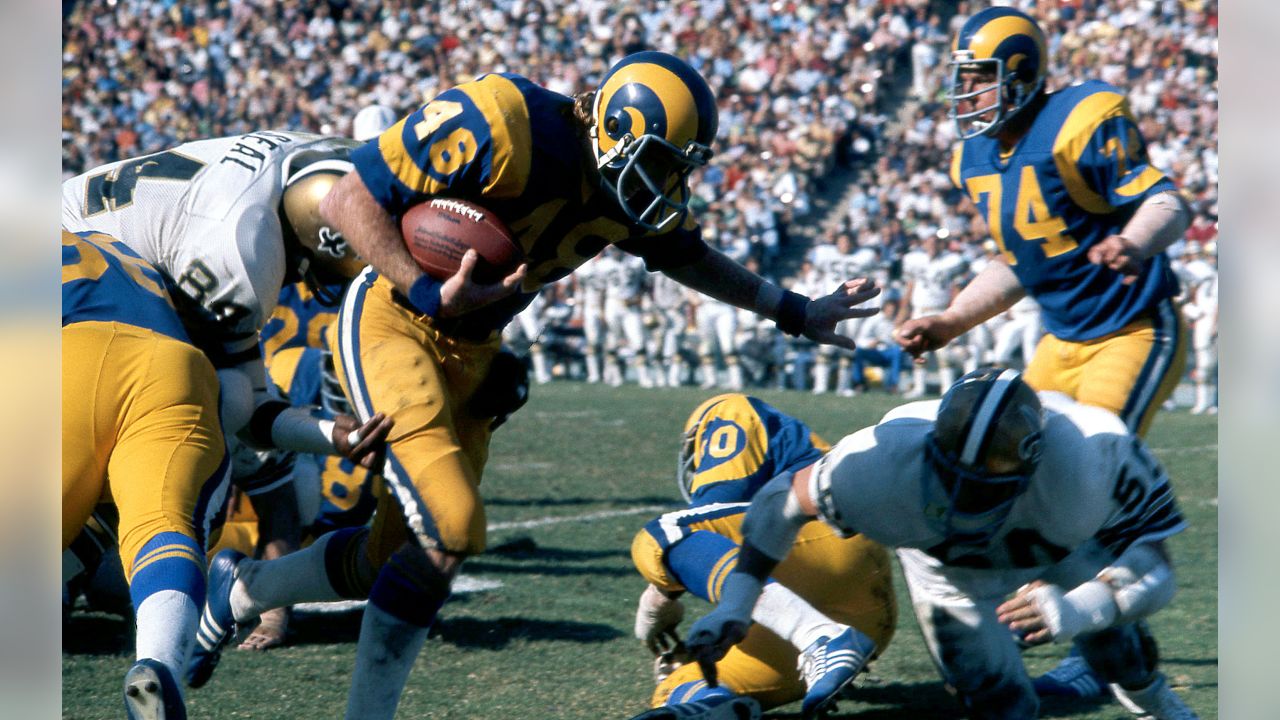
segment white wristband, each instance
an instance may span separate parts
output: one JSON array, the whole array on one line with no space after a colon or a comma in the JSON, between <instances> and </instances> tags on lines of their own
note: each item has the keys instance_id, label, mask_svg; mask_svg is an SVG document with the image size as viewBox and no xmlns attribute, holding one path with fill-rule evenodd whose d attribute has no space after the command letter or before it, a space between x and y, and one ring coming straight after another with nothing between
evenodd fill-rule
<instances>
[{"instance_id":1,"label":"white wristband","mask_svg":"<svg viewBox=\"0 0 1280 720\"><path fill-rule=\"evenodd\" d=\"M1111 587L1100 580L1091 580L1064 594L1059 586L1045 585L1031 590L1029 594L1042 616L1055 643L1068 643L1079 634L1098 631L1111 626L1117 617L1117 608Z\"/></svg>"}]
</instances>

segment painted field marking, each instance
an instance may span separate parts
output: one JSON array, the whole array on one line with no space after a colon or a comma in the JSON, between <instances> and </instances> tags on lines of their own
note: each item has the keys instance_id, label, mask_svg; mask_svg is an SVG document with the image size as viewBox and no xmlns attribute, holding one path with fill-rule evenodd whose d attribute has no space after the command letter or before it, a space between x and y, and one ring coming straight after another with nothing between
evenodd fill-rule
<instances>
[{"instance_id":1,"label":"painted field marking","mask_svg":"<svg viewBox=\"0 0 1280 720\"><path fill-rule=\"evenodd\" d=\"M546 516L529 520L489 523L487 530L492 531L515 529L527 529L571 522L587 522L647 513L653 513L673 509L678 506L674 505L651 505L621 510L610 510L584 514L556 516Z\"/></svg>"}]
</instances>

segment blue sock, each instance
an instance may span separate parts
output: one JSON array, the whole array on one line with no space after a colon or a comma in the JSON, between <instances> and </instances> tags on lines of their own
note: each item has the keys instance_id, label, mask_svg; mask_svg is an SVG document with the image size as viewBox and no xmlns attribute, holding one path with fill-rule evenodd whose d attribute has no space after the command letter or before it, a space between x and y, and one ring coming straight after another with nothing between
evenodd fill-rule
<instances>
[{"instance_id":1,"label":"blue sock","mask_svg":"<svg viewBox=\"0 0 1280 720\"><path fill-rule=\"evenodd\" d=\"M727 537L711 531L695 531L668 549L665 558L667 566L676 579L692 594L710 602L718 602L723 584L730 571L736 567L739 546Z\"/></svg>"},{"instance_id":2,"label":"blue sock","mask_svg":"<svg viewBox=\"0 0 1280 720\"><path fill-rule=\"evenodd\" d=\"M428 629L448 596L448 589L438 590L432 589L423 581L414 577L414 573L405 566L395 554L379 571L369 595L370 603L397 619L414 626Z\"/></svg>"}]
</instances>

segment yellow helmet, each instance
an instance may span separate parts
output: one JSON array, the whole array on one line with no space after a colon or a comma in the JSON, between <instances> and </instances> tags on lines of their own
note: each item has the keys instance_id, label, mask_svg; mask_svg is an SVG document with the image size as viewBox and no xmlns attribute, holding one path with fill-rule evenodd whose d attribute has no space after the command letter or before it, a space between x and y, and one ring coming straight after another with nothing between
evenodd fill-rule
<instances>
[{"instance_id":1,"label":"yellow helmet","mask_svg":"<svg viewBox=\"0 0 1280 720\"><path fill-rule=\"evenodd\" d=\"M963 24L954 41L951 60L950 115L961 139L994 134L1011 119L1028 107L1043 91L1048 69L1048 50L1044 34L1033 18L1015 9L997 6L987 8L973 15ZM969 92L962 92L962 73L992 71L996 77L993 83ZM977 98L993 93L994 97L991 103L966 113L959 113L957 102ZM981 120L982 116L995 111L991 120Z\"/></svg>"},{"instance_id":2,"label":"yellow helmet","mask_svg":"<svg viewBox=\"0 0 1280 720\"><path fill-rule=\"evenodd\" d=\"M697 71L675 56L657 51L644 51L627 56L610 68L594 98L593 123L589 132L601 180L631 221L650 232L661 233L679 226L687 214L691 193L686 182L690 173L710 160L718 123L718 113L712 91Z\"/></svg>"},{"instance_id":3,"label":"yellow helmet","mask_svg":"<svg viewBox=\"0 0 1280 720\"><path fill-rule=\"evenodd\" d=\"M281 203L281 215L287 244L291 241L300 249L303 261L302 274L313 291L322 294L319 287L341 279L353 279L366 264L349 245L338 231L327 224L319 212L320 202L340 179L355 168L349 160L350 151L362 144L352 140L333 138L307 147L287 158L283 169L284 187Z\"/></svg>"}]
</instances>

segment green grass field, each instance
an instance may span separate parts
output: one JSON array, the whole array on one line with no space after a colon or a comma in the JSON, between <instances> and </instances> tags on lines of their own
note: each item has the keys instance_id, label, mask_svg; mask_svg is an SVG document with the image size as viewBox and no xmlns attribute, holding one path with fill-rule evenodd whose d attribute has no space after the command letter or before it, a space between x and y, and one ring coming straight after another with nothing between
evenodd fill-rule
<instances>
[{"instance_id":1,"label":"green grass field","mask_svg":"<svg viewBox=\"0 0 1280 720\"><path fill-rule=\"evenodd\" d=\"M636 529L662 509L678 507L679 497L673 478L681 423L707 393L690 388L652 391L571 384L536 387L530 404L495 436L484 486L490 526L489 552L464 566L466 577L502 583L498 589L455 596L448 604L409 681L399 717L455 719L624 719L642 711L653 688L650 657L631 633L636 598L645 584L630 564L629 546ZM1172 541L1180 591L1173 604L1152 619L1166 673L1201 718L1217 718L1217 420L1180 411L1159 416L1149 441L1170 471L1190 528ZM288 647L261 654L228 650L211 684L187 695L191 718L319 719L343 717L359 622L358 612L332 617L296 616ZM853 699L842 701L836 717L887 719L959 718L959 707L945 694L917 632L900 576L897 585L903 627ZM122 716L119 688L132 656L131 628L123 618L100 613L77 613L64 634L63 717L85 720ZM830 441L876 421L896 401L879 394L848 399L788 392L760 392L758 396L801 418ZM1130 717L1118 705L1046 703L1042 716L1101 719ZM1064 650L1038 647L1025 655L1031 673L1051 668ZM685 627L707 608L700 600L688 599ZM771 712L768 717L798 717L798 703Z\"/></svg>"}]
</instances>

